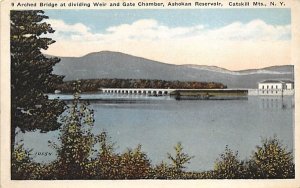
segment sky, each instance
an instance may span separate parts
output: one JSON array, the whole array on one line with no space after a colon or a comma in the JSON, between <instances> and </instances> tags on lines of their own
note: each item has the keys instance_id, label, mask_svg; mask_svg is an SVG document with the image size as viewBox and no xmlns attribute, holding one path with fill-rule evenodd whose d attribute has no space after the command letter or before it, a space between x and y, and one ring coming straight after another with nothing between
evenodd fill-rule
<instances>
[{"instance_id":1,"label":"sky","mask_svg":"<svg viewBox=\"0 0 300 188\"><path fill-rule=\"evenodd\" d=\"M45 53L47 54L66 57L76 57L83 56L89 53L103 51L115 51L172 64L193 64L217 66L233 70L240 70L252 68L260 68L269 66L290 64L291 42L291 14L290 9L160 9L146 10L134 9L128 10L46 10L45 14L50 17L47 21L57 32L48 36L57 41L53 43Z\"/></svg>"}]
</instances>

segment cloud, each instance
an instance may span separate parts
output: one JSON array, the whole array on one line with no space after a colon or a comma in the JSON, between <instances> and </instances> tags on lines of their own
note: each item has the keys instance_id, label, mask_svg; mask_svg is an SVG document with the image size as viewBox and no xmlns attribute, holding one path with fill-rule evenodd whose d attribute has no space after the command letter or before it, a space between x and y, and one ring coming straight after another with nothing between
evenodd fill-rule
<instances>
[{"instance_id":1,"label":"cloud","mask_svg":"<svg viewBox=\"0 0 300 188\"><path fill-rule=\"evenodd\" d=\"M225 27L210 31L209 34L210 36L214 35L219 36L218 39L229 40L245 40L250 41L248 40L257 41L274 41L279 40L290 39L290 34L291 30L290 25L283 26L279 26L269 25L264 22L261 20L254 20L250 22L246 24L245 24L238 22L233 23Z\"/></svg>"},{"instance_id":2,"label":"cloud","mask_svg":"<svg viewBox=\"0 0 300 188\"><path fill-rule=\"evenodd\" d=\"M90 33L90 28L81 23L72 24L67 24L62 20L50 19L46 21L51 24L52 28L53 28L56 30L55 35L54 37L58 37L64 39L63 37L65 37L71 35L79 35L83 36L91 34Z\"/></svg>"},{"instance_id":3,"label":"cloud","mask_svg":"<svg viewBox=\"0 0 300 188\"><path fill-rule=\"evenodd\" d=\"M282 40L290 38L290 25L280 26L269 25L261 20L254 20L248 23L235 22L222 28L213 29L207 28L202 25L198 25L190 27L169 27L160 23L153 19L144 19L138 20L130 24L124 24L107 28L105 32L101 33L92 33L90 28L81 23L71 24L67 24L61 20L50 19L48 21L52 26L57 31L55 37L59 37L65 40L75 40L90 41L101 40L105 42L118 39L127 40L157 40L193 38L199 40L240 40L257 40L262 41L269 40Z\"/></svg>"},{"instance_id":4,"label":"cloud","mask_svg":"<svg viewBox=\"0 0 300 188\"><path fill-rule=\"evenodd\" d=\"M220 28L211 28L200 25L185 27L170 27L159 22L153 19L144 19L138 20L130 24L123 24L106 28L104 32L93 32L91 28L81 23L71 24L67 24L61 20L50 19L49 22L56 31L56 33L51 35L57 42L49 47L47 53L59 56L81 56L91 52L106 50L118 51L169 63L180 64L200 64L217 65L221 63L227 68L236 69L241 69L235 66L239 63L241 68L243 66L257 65L266 66L271 63L276 64L283 64L289 62L291 30L290 25L270 25L261 20L253 20L247 23L235 22ZM241 59L243 59L243 63L241 65Z\"/></svg>"},{"instance_id":5,"label":"cloud","mask_svg":"<svg viewBox=\"0 0 300 188\"><path fill-rule=\"evenodd\" d=\"M200 28L201 27L186 28L182 27L170 28L164 25L160 24L155 20L151 19L143 19L135 22L129 25L130 24L125 24L108 28L107 31L108 32L113 36L118 38L118 36L126 37L128 39L135 39L144 40L142 39L151 40L156 40L160 39L161 40L173 38L180 37L187 34L190 34L192 30L196 28Z\"/></svg>"}]
</instances>

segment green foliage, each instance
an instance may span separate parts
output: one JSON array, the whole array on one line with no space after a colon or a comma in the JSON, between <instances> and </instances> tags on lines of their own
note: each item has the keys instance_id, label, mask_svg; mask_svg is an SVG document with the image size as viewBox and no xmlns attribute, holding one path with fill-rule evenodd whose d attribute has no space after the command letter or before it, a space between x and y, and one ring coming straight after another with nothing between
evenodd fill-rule
<instances>
[{"instance_id":1,"label":"green foliage","mask_svg":"<svg viewBox=\"0 0 300 188\"><path fill-rule=\"evenodd\" d=\"M155 167L153 171L154 177L156 179L173 179L171 178L175 176L171 174L176 174L172 172L172 168L166 163L163 160L160 164Z\"/></svg>"},{"instance_id":2,"label":"green foliage","mask_svg":"<svg viewBox=\"0 0 300 188\"><path fill-rule=\"evenodd\" d=\"M33 131L38 129L42 132L45 132L58 129L60 125L57 121L57 116L64 111L64 103L57 100L50 101L45 94L46 92L54 91L54 87L62 82L63 77L52 74L53 66L61 60L57 58L48 58L41 53L41 50L46 50L48 46L56 42L50 38L42 37L43 34L53 33L54 31L48 23L42 21L48 18L43 11L37 10L30 10L28 11L11 11L11 39L10 37L11 46L11 122L12 127L11 132L12 148L14 147L15 133L17 126L22 132L29 131Z\"/></svg>"},{"instance_id":3,"label":"green foliage","mask_svg":"<svg viewBox=\"0 0 300 188\"><path fill-rule=\"evenodd\" d=\"M60 140L61 142L59 147L56 145L58 155L54 167L59 178L68 179L83 179L89 177L89 170L90 166L89 162L89 158L93 152L93 147L96 141L95 137L92 133L91 130L94 124L93 111L88 108L86 104L79 102L79 94L75 92L73 103L67 111L65 116L63 116L61 120L64 125L61 131L60 136Z\"/></svg>"},{"instance_id":4,"label":"green foliage","mask_svg":"<svg viewBox=\"0 0 300 188\"><path fill-rule=\"evenodd\" d=\"M195 82L191 81L187 82L175 81L157 80L135 79L88 79L86 80L81 80L82 84L81 85L81 90L85 92L92 91L98 91L100 87L107 88L165 88L163 89L170 88L193 89L209 89L226 88L226 86L220 83L210 82ZM68 81L70 82L64 82L63 84L57 85L57 89L58 88L64 92L72 92L72 85L73 81Z\"/></svg>"},{"instance_id":5,"label":"green foliage","mask_svg":"<svg viewBox=\"0 0 300 188\"><path fill-rule=\"evenodd\" d=\"M184 165L188 164L193 157L194 156L189 156L189 155L183 152L183 147L181 143L179 141L174 147L175 152L175 156L173 156L169 153L167 153L168 157L171 161L171 164L166 164L165 162L161 162L161 164L157 165L154 169L154 178L157 179L183 179L192 178L192 176L187 176L186 172L183 170L187 167Z\"/></svg>"},{"instance_id":6,"label":"green foliage","mask_svg":"<svg viewBox=\"0 0 300 188\"><path fill-rule=\"evenodd\" d=\"M101 134L97 136L97 140L99 144L99 148L97 157L91 161L92 169L91 168L92 178L95 179L121 179L120 175L119 164L120 158L119 160L119 155L115 154L114 151L114 144L109 141L108 137L106 132L102 132Z\"/></svg>"},{"instance_id":7,"label":"green foliage","mask_svg":"<svg viewBox=\"0 0 300 188\"><path fill-rule=\"evenodd\" d=\"M49 169L53 171L48 174L53 174L53 179L140 179L147 178L151 169L150 162L145 153L141 151L141 146L139 146L133 150L127 149L129 150L121 155L114 153L114 149L113 144L108 141L107 133L103 132L97 136L93 135L91 131L94 124L93 111L88 108L86 104L79 100L79 94L75 93L73 103L65 113L61 120L63 124L60 136L61 141L60 146L56 145L52 145L56 148L58 154L57 156L57 160L51 164ZM98 142L99 144L98 155L94 160L91 155L97 150L93 150ZM75 85L75 90L79 91L79 85Z\"/></svg>"},{"instance_id":8,"label":"green foliage","mask_svg":"<svg viewBox=\"0 0 300 188\"><path fill-rule=\"evenodd\" d=\"M43 170L43 166L37 163L32 162L32 157L31 159L30 152L32 151L28 151L23 148L23 144L17 144L13 151L12 150L11 167L11 175L12 179L22 180L33 179L39 179L44 175Z\"/></svg>"},{"instance_id":9,"label":"green foliage","mask_svg":"<svg viewBox=\"0 0 300 188\"><path fill-rule=\"evenodd\" d=\"M225 150L216 161L214 169L214 177L218 179L233 179L242 178L244 177L245 169L243 162L239 160L238 156L238 152L234 152L226 146Z\"/></svg>"},{"instance_id":10,"label":"green foliage","mask_svg":"<svg viewBox=\"0 0 300 188\"><path fill-rule=\"evenodd\" d=\"M288 151L287 148L283 147L282 143L278 140L277 136L273 138L265 139L262 142L262 146L257 146L255 151L249 162L249 171L252 178L295 178L295 169L292 152Z\"/></svg>"},{"instance_id":11,"label":"green foliage","mask_svg":"<svg viewBox=\"0 0 300 188\"><path fill-rule=\"evenodd\" d=\"M216 160L215 168L213 178L229 179L240 178L254 179L283 178L295 178L295 169L292 152L289 152L275 136L274 138L264 139L261 146L257 146L251 157L249 161L242 161L238 159L238 153L233 153L227 146L224 153L220 155L220 159Z\"/></svg>"},{"instance_id":12,"label":"green foliage","mask_svg":"<svg viewBox=\"0 0 300 188\"><path fill-rule=\"evenodd\" d=\"M120 163L119 163L121 170L121 178L124 179L145 179L149 178L150 168L151 170L151 165L150 161L145 153L141 151L141 145L138 145L134 150L128 149L127 152L123 153L120 157Z\"/></svg>"},{"instance_id":13,"label":"green foliage","mask_svg":"<svg viewBox=\"0 0 300 188\"><path fill-rule=\"evenodd\" d=\"M175 145L174 150L175 148L175 154L174 158L169 152L168 154L168 158L171 160L172 164L173 169L174 167L175 172L182 172L182 170L186 168L186 164L190 163L190 160L194 157L189 155L183 152L183 147L181 143L179 142Z\"/></svg>"},{"instance_id":14,"label":"green foliage","mask_svg":"<svg viewBox=\"0 0 300 188\"><path fill-rule=\"evenodd\" d=\"M137 145L139 146L133 150L129 148L125 153L121 154L117 154L114 152L113 145L107 140L107 136L106 132L102 132L99 137L100 149L97 157L93 162L93 171L95 174L94 179L146 179L150 177L151 171L151 165L150 161L145 153L141 151L141 145Z\"/></svg>"}]
</instances>

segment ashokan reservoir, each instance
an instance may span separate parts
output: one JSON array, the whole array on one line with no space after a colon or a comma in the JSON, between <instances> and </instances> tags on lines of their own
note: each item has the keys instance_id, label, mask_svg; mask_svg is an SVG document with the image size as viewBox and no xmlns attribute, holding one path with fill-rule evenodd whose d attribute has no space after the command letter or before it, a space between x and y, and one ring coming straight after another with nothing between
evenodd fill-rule
<instances>
[{"instance_id":1,"label":"ashokan reservoir","mask_svg":"<svg viewBox=\"0 0 300 188\"><path fill-rule=\"evenodd\" d=\"M95 124L93 130L94 134L98 134L102 131L107 131L112 140L116 145L116 152L123 152L128 148L135 148L138 144L142 144L142 149L152 161L152 164L158 164L162 161L169 163L167 156L167 152L174 154L174 146L180 141L184 148L184 152L194 157L187 166L189 171L195 171L210 170L214 168L214 162L225 149L226 145L234 151L239 151L239 159L244 159L252 154L256 146L261 144L261 139L272 137L276 135L289 150L294 150L294 96L288 96L281 97L277 96L250 96L244 100L176 100L168 96L151 97L143 96L124 96L120 94L109 95L105 94L98 94L100 99L91 101L89 107L95 111ZM55 152L52 148L48 146L48 140L58 142L59 131L54 131L46 133L41 133L37 132L17 133L18 140L23 140L25 148L32 149L33 156L35 161L46 163L55 159ZM65 97L61 94L61 98Z\"/></svg>"}]
</instances>

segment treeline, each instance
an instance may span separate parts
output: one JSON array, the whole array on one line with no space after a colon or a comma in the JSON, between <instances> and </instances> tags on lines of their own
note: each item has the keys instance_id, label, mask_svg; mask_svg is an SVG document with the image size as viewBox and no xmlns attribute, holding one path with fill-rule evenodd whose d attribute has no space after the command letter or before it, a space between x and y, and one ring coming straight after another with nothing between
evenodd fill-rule
<instances>
[{"instance_id":1,"label":"treeline","mask_svg":"<svg viewBox=\"0 0 300 188\"><path fill-rule=\"evenodd\" d=\"M162 161L159 165L153 165L145 152L142 151L142 146L138 145L135 149L129 149L123 153L115 153L114 146L105 132L95 136L91 131L94 125L93 111L89 109L86 105L80 104L78 95L76 95L73 104L69 107L68 112L61 119L63 126L60 131L59 139L61 143L50 143L53 148L57 151L57 156L56 160L48 164L42 164L33 162L30 153L23 148L22 144L17 145L12 154L12 166L11 171L12 179L32 180L47 179L67 179L69 180L76 179L147 179L248 179L295 178L295 168L293 154L284 147L276 137L263 140L261 146L257 146L252 155L246 160L240 160L238 154L227 147L215 162L214 169L210 171L198 172L190 172L186 171L186 165L190 162L193 157L183 152L183 147L180 142L174 147L175 151L175 155L167 153L169 162Z\"/></svg>"},{"instance_id":2,"label":"treeline","mask_svg":"<svg viewBox=\"0 0 300 188\"><path fill-rule=\"evenodd\" d=\"M226 88L228 87L222 84L223 83L209 82L199 82L191 81L193 82L173 81L157 80L135 79L88 79L86 80L80 80L80 88L82 92L87 92L98 91L100 87L101 88L154 88L165 89L169 88L192 89L221 89ZM71 93L73 92L74 82L76 81L68 81L56 86L56 88L66 93Z\"/></svg>"}]
</instances>

